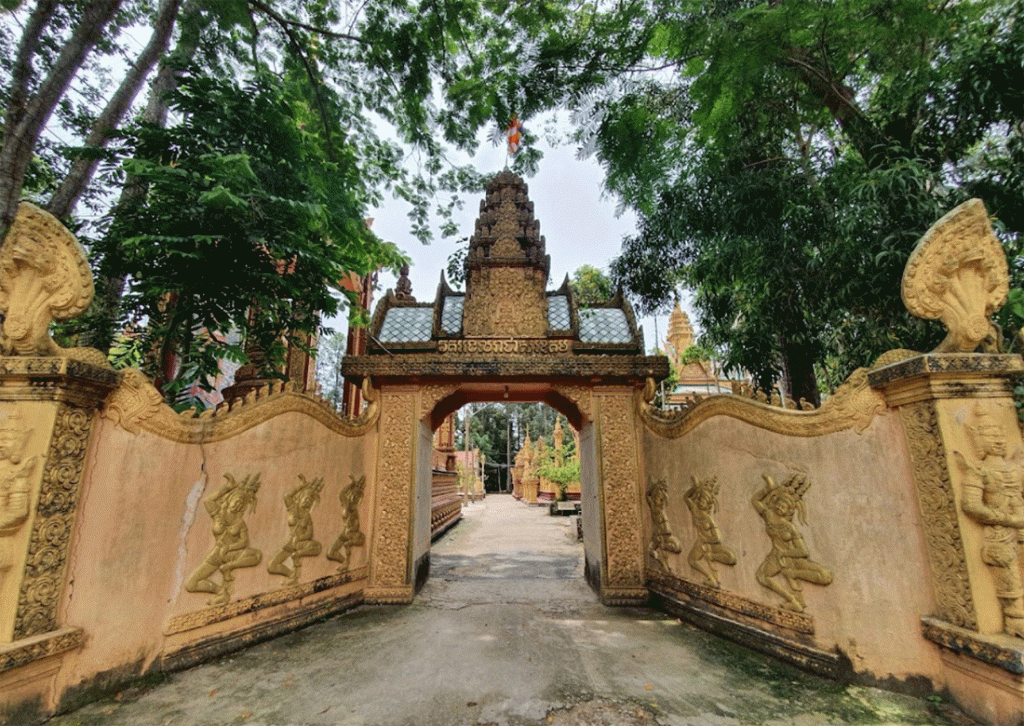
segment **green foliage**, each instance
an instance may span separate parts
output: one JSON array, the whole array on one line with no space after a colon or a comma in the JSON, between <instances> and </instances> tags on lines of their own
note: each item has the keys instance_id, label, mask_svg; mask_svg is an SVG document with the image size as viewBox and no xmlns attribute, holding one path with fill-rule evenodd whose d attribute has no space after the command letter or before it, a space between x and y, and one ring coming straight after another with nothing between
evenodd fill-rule
<instances>
[{"instance_id":1,"label":"green foliage","mask_svg":"<svg viewBox=\"0 0 1024 726\"><path fill-rule=\"evenodd\" d=\"M608 301L614 294L614 289L611 280L605 273L589 264L584 264L573 272L569 283L576 295L580 307L589 307L596 304Z\"/></svg>"},{"instance_id":2,"label":"green foliage","mask_svg":"<svg viewBox=\"0 0 1024 726\"><path fill-rule=\"evenodd\" d=\"M580 481L580 461L576 458L565 463L561 466L556 466L552 463L538 468L537 472L540 477L544 477L557 484L563 487L571 483Z\"/></svg>"},{"instance_id":3,"label":"green foliage","mask_svg":"<svg viewBox=\"0 0 1024 726\"><path fill-rule=\"evenodd\" d=\"M244 85L213 78L195 71L184 77L168 101L183 120L168 129L140 125L126 134L131 156L125 163L126 170L150 186L144 201L120 212L99 249L122 268L109 271L129 274L130 286L125 299L129 316L147 318L145 341L176 354L182 360L177 377L168 383L169 396L193 381L215 375L219 358L245 360L238 346L226 342L230 330L246 330L248 341L266 352L268 368L282 361L282 335L316 331L320 314L334 315L340 303L331 288L350 270L363 275L379 266L397 266L402 258L394 247L378 240L362 221L368 193L359 174L359 160L353 147L327 146L324 136L309 132L316 122L295 81L263 73Z\"/></svg>"},{"instance_id":4,"label":"green foliage","mask_svg":"<svg viewBox=\"0 0 1024 726\"><path fill-rule=\"evenodd\" d=\"M598 107L595 121L580 129L608 170L606 186L640 214L640 234L626 239L611 272L645 314L665 307L681 283L693 291L704 343L721 350L725 368L752 371L759 387L788 376L796 397L816 395L815 363L831 384L893 347L928 349L942 336L937 326L910 318L899 299L901 271L917 239L939 216L970 196L981 194L996 218L1012 259L1013 287L1024 288L1018 249L1023 228L1024 161L1024 82L1018 68L1024 49L1024 23L1019 0L934 5L926 0L764 3L697 4L668 1L652 4L645 22L656 29L646 49L649 65L660 69L657 76L636 74Z\"/></svg>"}]
</instances>

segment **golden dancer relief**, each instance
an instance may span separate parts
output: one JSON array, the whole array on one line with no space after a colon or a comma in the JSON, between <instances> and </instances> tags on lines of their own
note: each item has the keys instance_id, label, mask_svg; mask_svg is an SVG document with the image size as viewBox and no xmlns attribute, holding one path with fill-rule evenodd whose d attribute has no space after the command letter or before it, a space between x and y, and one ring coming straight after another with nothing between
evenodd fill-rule
<instances>
[{"instance_id":1,"label":"golden dancer relief","mask_svg":"<svg viewBox=\"0 0 1024 726\"><path fill-rule=\"evenodd\" d=\"M957 450L954 454L964 476L961 504L962 512L984 528L984 543L981 550L981 558L992 574L1003 617L1003 632L1024 639L1024 589L1022 585L1020 555L1024 534L1024 498L1021 493L1024 480L1020 449L1011 456L1007 456L1007 434L994 415L979 405L974 414L974 424L965 426L973 448L974 462Z\"/></svg>"},{"instance_id":2,"label":"golden dancer relief","mask_svg":"<svg viewBox=\"0 0 1024 726\"><path fill-rule=\"evenodd\" d=\"M693 474L692 484L685 494L685 500L691 515L692 522L697 534L697 539L687 558L690 566L704 576L705 584L715 587L720 585L716 570L713 563L717 562L730 566L736 565L737 559L735 553L722 543L721 533L713 516L718 510L718 500L719 486L715 477L700 480Z\"/></svg>"},{"instance_id":3,"label":"golden dancer relief","mask_svg":"<svg viewBox=\"0 0 1024 726\"><path fill-rule=\"evenodd\" d=\"M672 534L667 509L668 500L666 479L652 479L646 494L647 501L650 507L652 520L652 541L650 549L651 557L656 569L661 572L670 572L666 553L679 553L683 550L680 541Z\"/></svg>"},{"instance_id":4,"label":"golden dancer relief","mask_svg":"<svg viewBox=\"0 0 1024 726\"><path fill-rule=\"evenodd\" d=\"M348 567L350 562L351 548L361 546L365 543L365 535L360 530L360 525L358 507L365 490L366 476L364 475L357 479L350 474L351 482L343 488L340 494L340 499L342 507L343 529L325 557L339 563L339 572L344 572Z\"/></svg>"},{"instance_id":5,"label":"golden dancer relief","mask_svg":"<svg viewBox=\"0 0 1024 726\"><path fill-rule=\"evenodd\" d=\"M803 498L810 486L804 474L796 473L781 484L777 484L770 476L762 475L766 485L756 492L751 500L755 509L764 520L772 548L756 572L756 579L764 587L783 597L782 608L802 613L806 607L800 581L826 586L832 583L833 577L831 571L810 559L810 554L801 534L792 522L794 514L798 514L801 523L806 525L806 509ZM785 585L773 579L780 575L784 579Z\"/></svg>"},{"instance_id":6,"label":"golden dancer relief","mask_svg":"<svg viewBox=\"0 0 1024 726\"><path fill-rule=\"evenodd\" d=\"M296 584L301 574L302 558L319 555L322 550L322 544L314 539L311 509L319 502L323 484L323 477L307 481L304 476L299 475L300 483L283 497L288 514L290 537L268 566L268 573L284 576L288 585ZM284 563L290 558L292 566L290 568Z\"/></svg>"},{"instance_id":7,"label":"golden dancer relief","mask_svg":"<svg viewBox=\"0 0 1024 726\"><path fill-rule=\"evenodd\" d=\"M249 533L244 518L247 511L252 511L257 503L256 494L261 484L259 474L250 475L239 481L230 474L225 474L226 483L204 504L213 521L213 533L216 541L214 548L185 584L186 592L209 593L216 595L208 602L212 605L224 605L230 601L234 584L234 570L258 565L262 558L261 550L250 547ZM222 577L219 584L210 578L218 571Z\"/></svg>"}]
</instances>

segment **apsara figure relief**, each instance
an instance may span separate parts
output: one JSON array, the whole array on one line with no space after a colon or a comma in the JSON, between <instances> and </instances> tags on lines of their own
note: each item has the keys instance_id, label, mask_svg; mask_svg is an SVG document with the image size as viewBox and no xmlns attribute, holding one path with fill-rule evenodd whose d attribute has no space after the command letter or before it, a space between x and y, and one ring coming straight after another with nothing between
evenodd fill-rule
<instances>
[{"instance_id":1,"label":"apsara figure relief","mask_svg":"<svg viewBox=\"0 0 1024 726\"><path fill-rule=\"evenodd\" d=\"M798 514L801 523L806 525L806 510L803 497L811 485L803 474L798 473L792 475L781 484L777 484L770 476L762 475L766 485L756 492L752 498L752 505L764 521L772 547L765 559L759 567L755 575L758 582L783 598L782 608L802 613L806 606L801 588L800 581L826 586L832 583L833 577L831 571L810 559L810 554L802 536L792 522L794 514ZM773 578L782 577L785 585Z\"/></svg>"},{"instance_id":2,"label":"apsara figure relief","mask_svg":"<svg viewBox=\"0 0 1024 726\"><path fill-rule=\"evenodd\" d=\"M342 489L340 495L342 514L343 529L327 554L327 558L339 563L339 572L344 572L348 567L350 562L351 548L361 546L365 543L365 536L360 530L358 506L365 489L366 479L365 474L357 479L350 474L351 482Z\"/></svg>"},{"instance_id":3,"label":"apsara figure relief","mask_svg":"<svg viewBox=\"0 0 1024 726\"><path fill-rule=\"evenodd\" d=\"M720 584L714 564L716 562L731 566L736 564L737 560L735 553L723 544L720 531L713 516L718 510L718 500L719 486L715 477L700 480L693 474L691 486L684 495L697 536L696 542L690 551L687 560L690 566L705 577L705 584L716 587Z\"/></svg>"},{"instance_id":4,"label":"apsara figure relief","mask_svg":"<svg viewBox=\"0 0 1024 726\"><path fill-rule=\"evenodd\" d=\"M1024 639L1024 589L1022 585L1020 555L1024 532L1024 498L1022 494L1024 472L1019 449L1012 457L1007 455L1007 434L992 412L980 407L975 410L974 424L965 426L976 457L973 462L958 451L953 452L964 475L961 504L964 513L983 527L985 536L980 556L992 574L1003 617L1003 632Z\"/></svg>"},{"instance_id":5,"label":"apsara figure relief","mask_svg":"<svg viewBox=\"0 0 1024 726\"><path fill-rule=\"evenodd\" d=\"M268 566L268 572L286 577L288 585L296 584L301 574L302 558L319 555L322 550L322 544L314 539L311 510L319 502L323 484L323 477L307 481L304 476L299 475L300 483L283 497L288 514L289 538ZM291 559L291 567L284 563Z\"/></svg>"},{"instance_id":6,"label":"apsara figure relief","mask_svg":"<svg viewBox=\"0 0 1024 726\"><path fill-rule=\"evenodd\" d=\"M209 499L204 504L213 521L214 548L185 584L185 590L197 593L205 592L215 595L210 601L210 605L224 605L230 601L234 584L234 570L258 565L262 557L261 551L250 546L249 533L244 519L246 512L254 509L257 503L256 494L261 484L259 474L250 475L239 481L230 474L225 474L226 483ZM219 583L212 581L212 576L219 572L222 578Z\"/></svg>"},{"instance_id":7,"label":"apsara figure relief","mask_svg":"<svg viewBox=\"0 0 1024 726\"><path fill-rule=\"evenodd\" d=\"M651 557L656 569L663 572L670 572L666 553L679 553L683 550L679 539L672 534L667 509L667 483L665 479L656 479L652 478L646 494L647 501L650 507L652 520L652 540L650 550Z\"/></svg>"},{"instance_id":8,"label":"apsara figure relief","mask_svg":"<svg viewBox=\"0 0 1024 726\"><path fill-rule=\"evenodd\" d=\"M17 532L28 518L30 502L30 479L37 463L37 457L25 458L25 450L33 429L24 429L19 415L13 413L0 427L0 537L12 535Z\"/></svg>"}]
</instances>

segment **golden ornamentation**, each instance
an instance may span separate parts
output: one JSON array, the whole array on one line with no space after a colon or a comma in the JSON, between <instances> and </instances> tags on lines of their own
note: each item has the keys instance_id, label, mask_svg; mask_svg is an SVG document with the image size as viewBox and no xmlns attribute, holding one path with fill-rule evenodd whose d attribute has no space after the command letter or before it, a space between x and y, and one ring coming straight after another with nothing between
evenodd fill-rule
<instances>
[{"instance_id":1,"label":"golden ornamentation","mask_svg":"<svg viewBox=\"0 0 1024 726\"><path fill-rule=\"evenodd\" d=\"M421 388L421 405L419 418L422 419L430 414L438 402L451 395L459 388L455 385L426 385Z\"/></svg>"},{"instance_id":2,"label":"golden ornamentation","mask_svg":"<svg viewBox=\"0 0 1024 726\"><path fill-rule=\"evenodd\" d=\"M15 640L56 630L58 621L57 611L63 583L70 538L76 512L84 462L93 416L93 409L62 401L58 405L54 427L45 461L40 492L32 527L19 596L13 634Z\"/></svg>"},{"instance_id":3,"label":"golden ornamentation","mask_svg":"<svg viewBox=\"0 0 1024 726\"><path fill-rule=\"evenodd\" d=\"M366 476L361 476L358 480L350 474L350 483L343 487L339 496L341 502L343 529L325 557L329 559L340 563L339 572L346 571L350 562L351 548L363 546L365 542L365 536L360 527L358 507L365 490Z\"/></svg>"},{"instance_id":4,"label":"golden ornamentation","mask_svg":"<svg viewBox=\"0 0 1024 726\"><path fill-rule=\"evenodd\" d=\"M268 566L268 573L285 576L287 585L295 585L301 576L302 558L319 555L323 546L314 538L311 510L319 502L323 483L323 477L307 481L303 475L299 475L300 483L283 497L288 516L289 538ZM290 559L292 564L291 569L284 563Z\"/></svg>"},{"instance_id":5,"label":"golden ornamentation","mask_svg":"<svg viewBox=\"0 0 1024 726\"><path fill-rule=\"evenodd\" d=\"M486 267L471 271L464 304L463 329L465 337L499 338L503 337L524 338L543 338L547 330L547 298L544 286L545 278L539 271L526 267Z\"/></svg>"},{"instance_id":6,"label":"golden ornamentation","mask_svg":"<svg viewBox=\"0 0 1024 726\"><path fill-rule=\"evenodd\" d=\"M573 403L587 421L593 421L592 403L593 397L593 389L585 386L555 385L552 390Z\"/></svg>"},{"instance_id":7,"label":"golden ornamentation","mask_svg":"<svg viewBox=\"0 0 1024 726\"><path fill-rule=\"evenodd\" d=\"M735 395L717 395L704 399L696 405L682 412L663 412L640 400L640 415L645 425L656 434L668 438L677 438L688 433L705 421L716 416L729 416L766 430L785 435L807 437L818 436L851 428L860 433L868 427L875 416L886 411L885 398L868 384L868 368L858 368L820 408L810 411L797 411L775 407Z\"/></svg>"},{"instance_id":8,"label":"golden ornamentation","mask_svg":"<svg viewBox=\"0 0 1024 726\"><path fill-rule=\"evenodd\" d=\"M375 507L379 519L375 522L374 564L371 572L373 600L381 603L381 597L394 601L401 589L408 600L409 576L409 526L411 514L411 492L413 472L410 462L415 424L415 394L402 392L391 395L384 401L380 424L378 480Z\"/></svg>"},{"instance_id":9,"label":"golden ornamentation","mask_svg":"<svg viewBox=\"0 0 1024 726\"><path fill-rule=\"evenodd\" d=\"M784 600L782 608L802 613L807 608L799 581L804 581L824 586L831 584L833 577L831 571L810 559L810 554L801 534L792 523L793 515L797 514L801 523L806 525L806 508L802 498L811 485L803 474L792 474L783 484L777 484L770 476L762 475L766 485L752 496L752 505L765 522L767 534L773 546L758 569L755 576L759 584L781 596ZM780 575L785 580L785 586L773 579Z\"/></svg>"},{"instance_id":10,"label":"golden ornamentation","mask_svg":"<svg viewBox=\"0 0 1024 726\"><path fill-rule=\"evenodd\" d=\"M186 582L185 591L196 593L210 593L215 596L208 601L212 605L224 605L230 601L234 583L234 570L258 565L262 558L261 550L250 547L248 529L244 519L247 510L252 511L257 503L256 494L261 484L259 474L249 475L238 482L232 474L225 474L226 483L211 497L204 504L213 522L212 530L215 540L215 545L207 557ZM214 574L220 572L221 582L217 583L210 579Z\"/></svg>"},{"instance_id":11,"label":"golden ornamentation","mask_svg":"<svg viewBox=\"0 0 1024 726\"><path fill-rule=\"evenodd\" d=\"M640 536L642 531L638 499L639 479L638 455L631 393L601 395L600 439L602 466L602 497L604 506L607 582L608 589L643 587L643 547Z\"/></svg>"},{"instance_id":12,"label":"golden ornamentation","mask_svg":"<svg viewBox=\"0 0 1024 726\"><path fill-rule=\"evenodd\" d=\"M0 537L10 536L16 533L28 519L30 512L31 484L30 480L38 462L38 457L33 456L26 458L26 448L33 429L24 427L16 410L0 426ZM7 568L4 562L0 561L0 575Z\"/></svg>"},{"instance_id":13,"label":"golden ornamentation","mask_svg":"<svg viewBox=\"0 0 1024 726\"><path fill-rule=\"evenodd\" d=\"M977 630L977 622L958 519L954 492L946 464L947 459L939 428L934 401L924 400L900 407L902 422L910 451L914 478L918 492L937 606L937 615L945 621L961 627Z\"/></svg>"},{"instance_id":14,"label":"golden ornamentation","mask_svg":"<svg viewBox=\"0 0 1024 726\"><path fill-rule=\"evenodd\" d=\"M981 559L987 565L995 584L995 591L1003 616L1003 632L1024 639L1024 584L1021 577L1021 543L1024 539L1024 497L1022 491L1024 468L1019 449L1011 458L1007 454L1007 434L993 414L979 403L974 414L974 425L965 425L974 453L970 458L959 451L953 452L963 476L961 507L964 513L984 528L984 543L981 549Z\"/></svg>"},{"instance_id":15,"label":"golden ornamentation","mask_svg":"<svg viewBox=\"0 0 1024 726\"><path fill-rule=\"evenodd\" d=\"M363 382L363 396L369 405L359 418L351 419L339 416L327 402L305 393L295 392L288 383L267 386L233 402L229 408L223 405L216 409L208 409L198 418L191 411L180 415L164 403L161 395L144 374L134 369L122 370L120 385L109 397L103 412L104 417L110 419L133 434L142 430L179 443L209 443L226 440L285 413L297 412L313 418L333 432L348 437L360 437L373 429L379 415L378 394L367 377Z\"/></svg>"},{"instance_id":16,"label":"golden ornamentation","mask_svg":"<svg viewBox=\"0 0 1024 726\"><path fill-rule=\"evenodd\" d=\"M692 484L684 496L697 537L687 559L689 565L704 576L706 584L713 587L719 587L719 580L713 563L716 562L730 566L736 565L737 559L735 553L722 543L721 533L713 516L718 510L718 499L719 487L716 477L699 480L696 476L691 475Z\"/></svg>"},{"instance_id":17,"label":"golden ornamentation","mask_svg":"<svg viewBox=\"0 0 1024 726\"><path fill-rule=\"evenodd\" d=\"M672 593L682 593L717 606L775 625L801 633L812 635L815 631L813 619L808 614L774 607L745 598L739 595L714 586L704 585L668 574L659 574L651 577L650 585L655 589Z\"/></svg>"},{"instance_id":18,"label":"golden ornamentation","mask_svg":"<svg viewBox=\"0 0 1024 726\"><path fill-rule=\"evenodd\" d=\"M668 502L667 485L665 478L657 479L651 478L646 494L646 498L651 511L652 527L652 540L650 548L651 560L656 570L662 572L668 572L672 569L668 566L666 553L680 553L682 549L681 542L671 533L671 524L668 517L667 506Z\"/></svg>"},{"instance_id":19,"label":"golden ornamentation","mask_svg":"<svg viewBox=\"0 0 1024 726\"><path fill-rule=\"evenodd\" d=\"M182 614L170 618L165 625L164 634L169 635L185 632L278 605L302 599L348 583L367 578L368 568L364 566L353 570L328 576L304 583L300 583L284 588L244 598L222 605Z\"/></svg>"},{"instance_id":20,"label":"golden ornamentation","mask_svg":"<svg viewBox=\"0 0 1024 726\"><path fill-rule=\"evenodd\" d=\"M0 644L0 673L29 664L29 663L80 647L84 641L84 631L80 628L66 628L22 639L15 643L5 644Z\"/></svg>"},{"instance_id":21,"label":"golden ornamentation","mask_svg":"<svg viewBox=\"0 0 1024 726\"><path fill-rule=\"evenodd\" d=\"M987 352L998 352L999 333L989 319L1005 302L1009 287L1007 262L1002 246L992 230L984 204L978 199L971 199L945 215L928 230L918 243L907 262L902 281L902 296L907 309L916 317L941 320L949 332L934 353L975 352L985 341Z\"/></svg>"},{"instance_id":22,"label":"golden ornamentation","mask_svg":"<svg viewBox=\"0 0 1024 726\"><path fill-rule=\"evenodd\" d=\"M4 317L0 338L0 351L5 355L22 356L69 357L109 368L106 357L97 350L83 348L63 349L48 335L51 321L72 319L86 310L93 298L93 282L85 254L75 237L52 215L29 202L22 202L0 253L0 312Z\"/></svg>"}]
</instances>

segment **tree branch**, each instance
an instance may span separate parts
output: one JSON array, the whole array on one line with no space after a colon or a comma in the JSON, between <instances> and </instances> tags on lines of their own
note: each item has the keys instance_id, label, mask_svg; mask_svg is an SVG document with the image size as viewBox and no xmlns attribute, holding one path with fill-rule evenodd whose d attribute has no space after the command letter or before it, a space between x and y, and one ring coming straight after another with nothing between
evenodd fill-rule
<instances>
[{"instance_id":1,"label":"tree branch","mask_svg":"<svg viewBox=\"0 0 1024 726\"><path fill-rule=\"evenodd\" d=\"M356 42L365 45L369 45L365 40L357 36L338 32L304 23L300 21L284 17L260 0L249 0L249 4L274 20L281 26L293 26L304 29L316 34Z\"/></svg>"}]
</instances>

